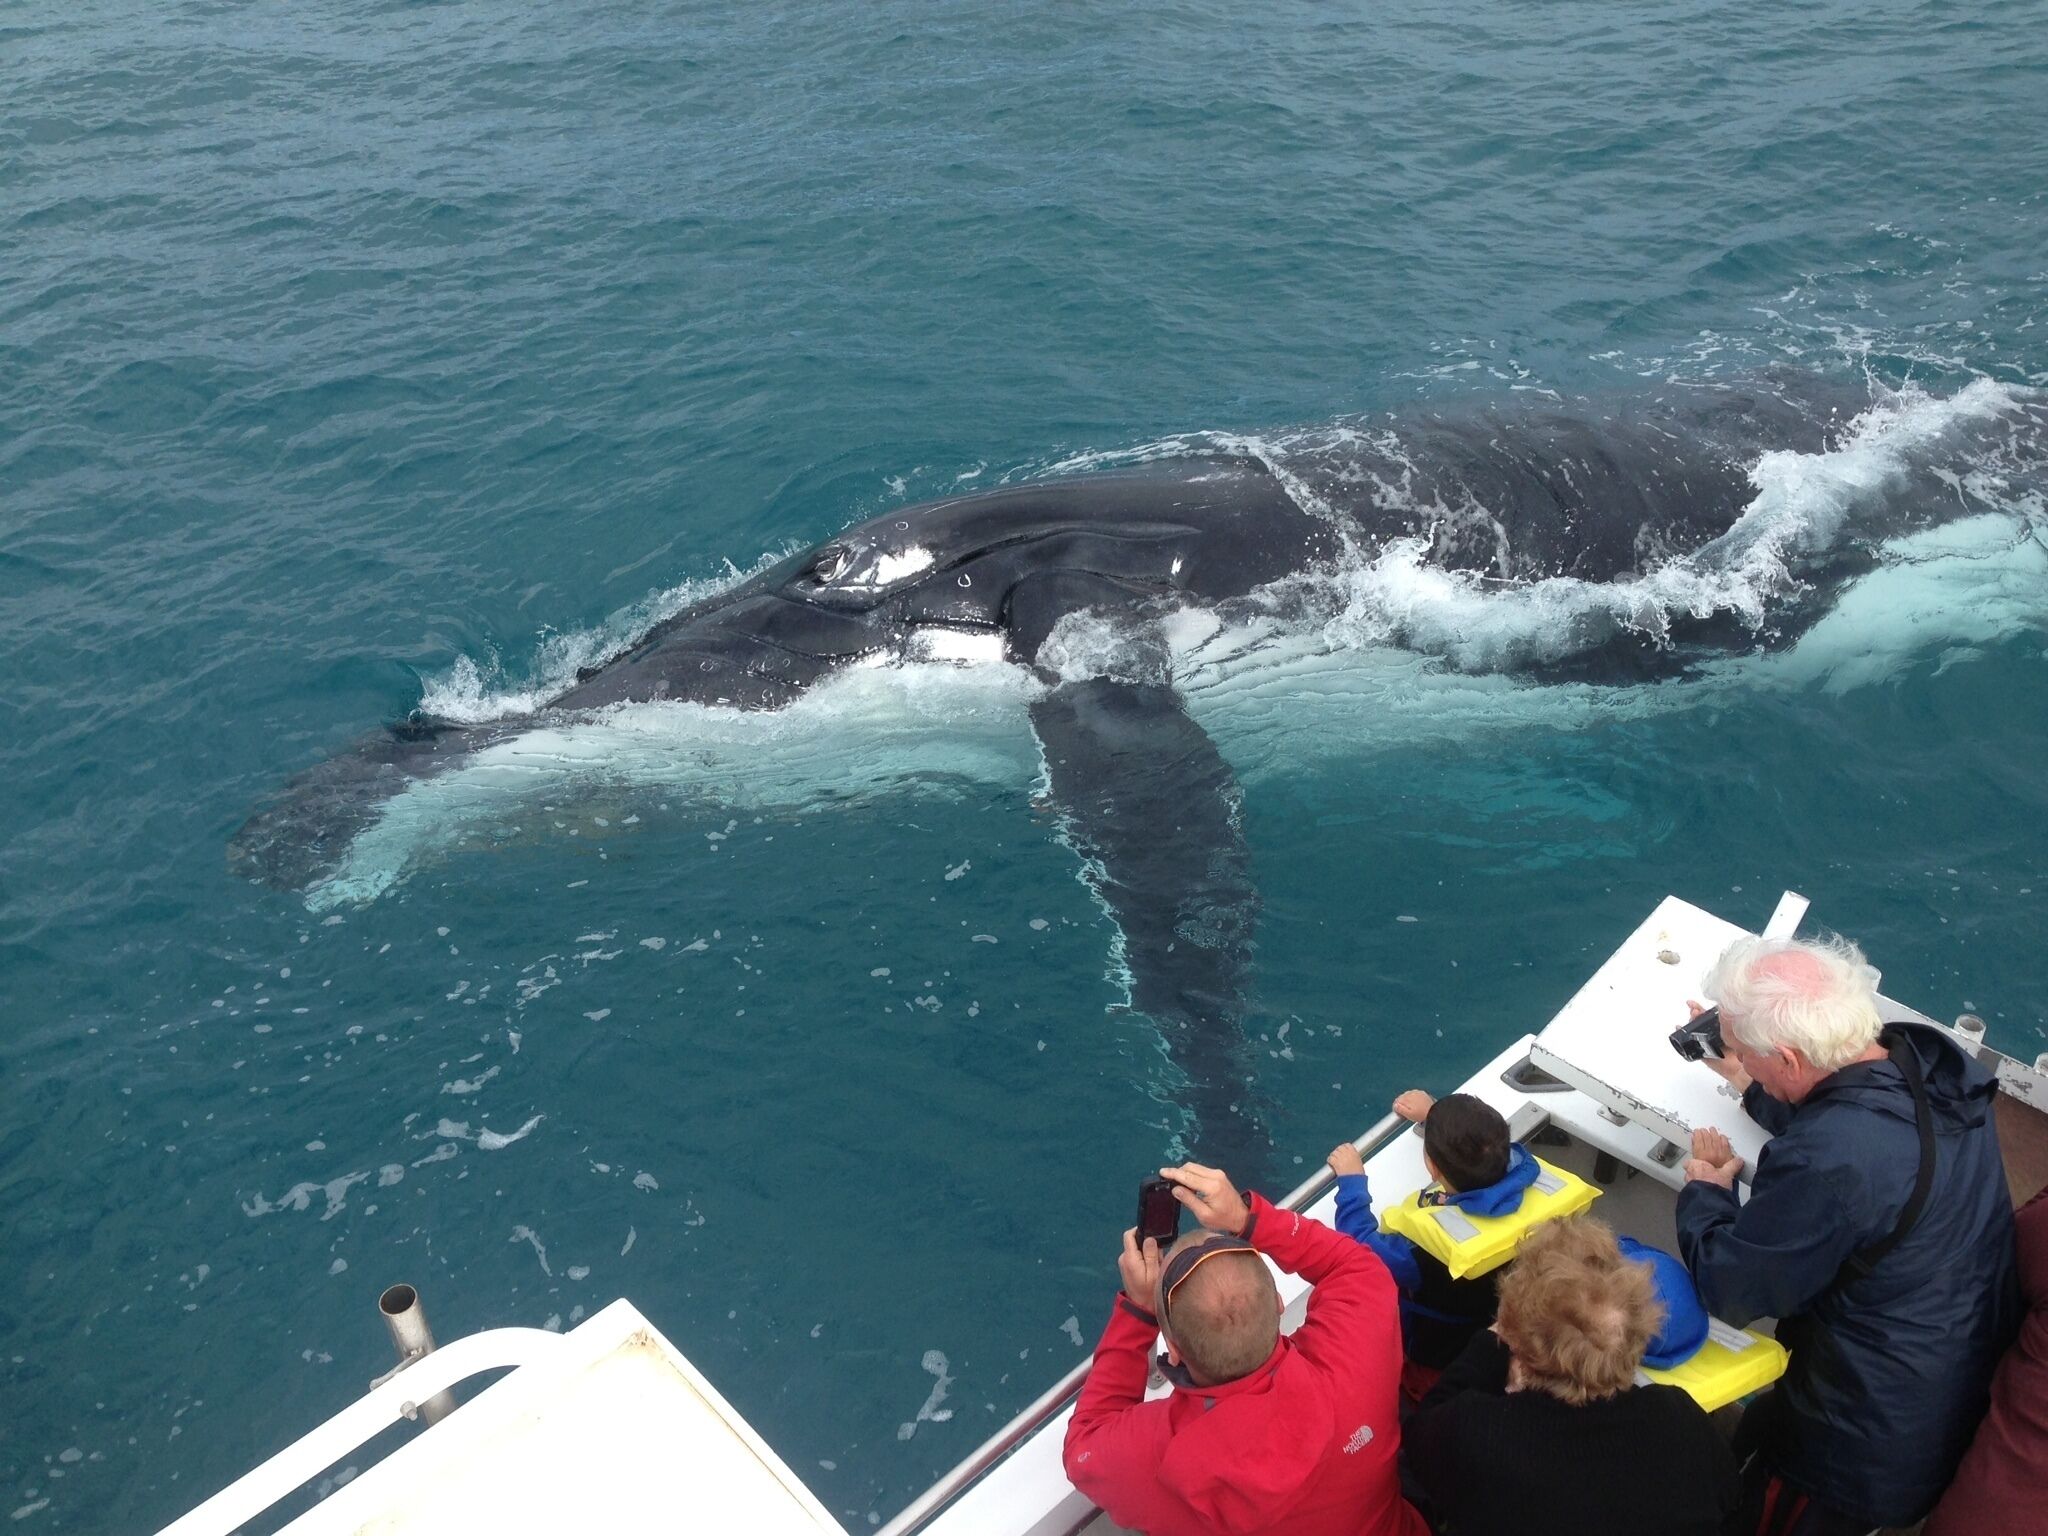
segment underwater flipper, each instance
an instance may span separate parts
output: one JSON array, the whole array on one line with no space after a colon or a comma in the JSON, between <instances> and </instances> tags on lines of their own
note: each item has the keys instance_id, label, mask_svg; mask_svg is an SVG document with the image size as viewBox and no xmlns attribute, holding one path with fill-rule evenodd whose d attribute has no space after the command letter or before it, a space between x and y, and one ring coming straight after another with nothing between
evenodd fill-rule
<instances>
[{"instance_id":1,"label":"underwater flipper","mask_svg":"<svg viewBox=\"0 0 2048 1536\"><path fill-rule=\"evenodd\" d=\"M1250 1048L1244 1032L1247 982L1260 903L1239 821L1240 793L1233 774L1206 733L1188 715L1177 692L1165 683L1095 678L1058 685L1031 707L1053 800L1091 886L1117 923L1132 1006L1158 1025L1170 1055L1189 1079L1183 1103L1195 1122L1186 1136L1190 1154L1248 1179L1269 1165L1270 1141L1250 1108Z\"/></svg>"},{"instance_id":2,"label":"underwater flipper","mask_svg":"<svg viewBox=\"0 0 2048 1536\"><path fill-rule=\"evenodd\" d=\"M354 838L378 816L385 804L412 783L456 765L483 743L504 732L504 727L482 729L425 717L416 717L369 734L351 749L314 765L289 781L275 801L254 813L229 842L228 861L231 872L278 890L305 889L334 868L346 854Z\"/></svg>"}]
</instances>

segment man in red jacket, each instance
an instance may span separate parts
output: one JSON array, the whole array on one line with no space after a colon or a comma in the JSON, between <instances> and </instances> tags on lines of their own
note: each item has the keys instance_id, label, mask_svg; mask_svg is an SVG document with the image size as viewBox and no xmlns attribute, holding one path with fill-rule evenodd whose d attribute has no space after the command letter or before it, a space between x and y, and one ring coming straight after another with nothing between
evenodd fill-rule
<instances>
[{"instance_id":1,"label":"man in red jacket","mask_svg":"<svg viewBox=\"0 0 2048 1536\"><path fill-rule=\"evenodd\" d=\"M1398 1383L1402 1364L1397 1289L1382 1262L1368 1249L1297 1213L1277 1209L1255 1193L1248 1202L1219 1170L1192 1163L1160 1170L1204 1227L1164 1255L1127 1230L1119 1263L1124 1284L1065 1437L1065 1469L1076 1487L1122 1526L1160 1536L1263 1532L1275 1536L1427 1536L1427 1525L1399 1493ZM1279 1337L1280 1299L1260 1254L1312 1284L1305 1322L1291 1336ZM1164 1336L1171 1395L1148 1403L1144 1398L1154 1334Z\"/></svg>"}]
</instances>

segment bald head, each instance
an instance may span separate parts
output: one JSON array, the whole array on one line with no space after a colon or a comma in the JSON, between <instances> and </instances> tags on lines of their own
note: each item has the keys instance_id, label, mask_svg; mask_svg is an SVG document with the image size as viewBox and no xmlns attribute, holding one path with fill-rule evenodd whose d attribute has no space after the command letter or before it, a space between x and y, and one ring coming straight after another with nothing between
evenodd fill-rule
<instances>
[{"instance_id":1,"label":"bald head","mask_svg":"<svg viewBox=\"0 0 2048 1536\"><path fill-rule=\"evenodd\" d=\"M1173 1291L1170 1306L1162 1299L1161 1313L1169 1340L1199 1382L1212 1386L1235 1380L1263 1365L1277 1343L1280 1306L1277 1288L1263 1260L1250 1249L1232 1249L1201 1259ZM1205 1230L1181 1236L1168 1251L1167 1262L1184 1250L1219 1235Z\"/></svg>"},{"instance_id":2,"label":"bald head","mask_svg":"<svg viewBox=\"0 0 2048 1536\"><path fill-rule=\"evenodd\" d=\"M1789 997L1816 999L1825 997L1834 980L1831 970L1818 953L1801 946L1761 954L1756 961L1751 974L1758 983L1776 988Z\"/></svg>"}]
</instances>

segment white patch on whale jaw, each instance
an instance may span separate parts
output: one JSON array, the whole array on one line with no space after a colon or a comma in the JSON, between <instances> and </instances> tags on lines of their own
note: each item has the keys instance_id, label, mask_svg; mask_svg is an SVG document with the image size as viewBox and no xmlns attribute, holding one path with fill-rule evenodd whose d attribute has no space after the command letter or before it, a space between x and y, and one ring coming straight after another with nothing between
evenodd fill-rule
<instances>
[{"instance_id":1,"label":"white patch on whale jaw","mask_svg":"<svg viewBox=\"0 0 2048 1536\"><path fill-rule=\"evenodd\" d=\"M897 549L841 543L829 545L809 574L819 587L827 592L867 596L878 595L932 570L938 560L934 552L922 546L912 545Z\"/></svg>"},{"instance_id":2,"label":"white patch on whale jaw","mask_svg":"<svg viewBox=\"0 0 2048 1536\"><path fill-rule=\"evenodd\" d=\"M964 665L997 664L1005 659L1005 641L1002 632L992 629L976 629L935 626L921 626L912 631L905 644L904 656L907 661Z\"/></svg>"}]
</instances>

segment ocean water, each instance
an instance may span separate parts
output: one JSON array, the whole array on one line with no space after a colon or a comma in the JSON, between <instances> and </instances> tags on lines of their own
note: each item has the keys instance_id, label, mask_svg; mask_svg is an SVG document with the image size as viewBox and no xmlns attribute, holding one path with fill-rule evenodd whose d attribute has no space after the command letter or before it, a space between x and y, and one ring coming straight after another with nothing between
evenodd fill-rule
<instances>
[{"instance_id":1,"label":"ocean water","mask_svg":"<svg viewBox=\"0 0 2048 1536\"><path fill-rule=\"evenodd\" d=\"M1411 1083L1442 1089L1548 1014L1667 891L1755 925L1787 885L1871 951L1893 992L1939 1015L1974 1008L2015 1055L2048 1047L2040 923L2048 882L2048 478L2036 415L2048 383L2048 31L2035 4L1418 5L1364 17L1317 6L911 6L132 5L0 8L0 1431L0 1506L24 1532L153 1529L354 1396L388 1363L375 1295L411 1281L444 1337L502 1324L563 1326L626 1294L693 1356L852 1529L883 1519L1083 1354L1104 1317L1133 1182L1174 1145L1176 1082L1150 1025L1119 1007L1113 933L1045 806L1013 668L876 668L770 718L650 707L559 730L539 795L475 772L405 797L321 887L277 893L229 873L228 837L289 776L416 707L481 719L537 702L585 663L740 570L908 501L1211 444L1290 463L1435 408L1532 403L1623 417L1658 388L1799 377L1857 402L1823 452L1757 445L1753 529L1862 557L1845 590L1690 585L1667 563L1625 590L1456 581L1395 549L1358 562L1316 623L1224 646L1190 632L1174 660L1191 708L1238 771L1263 912L1249 1034L1286 1186ZM1639 637L1704 604L1737 641L1688 671L1601 682L1551 665L1616 629ZM1875 495L1899 522L1876 538L1843 511Z\"/></svg>"}]
</instances>

